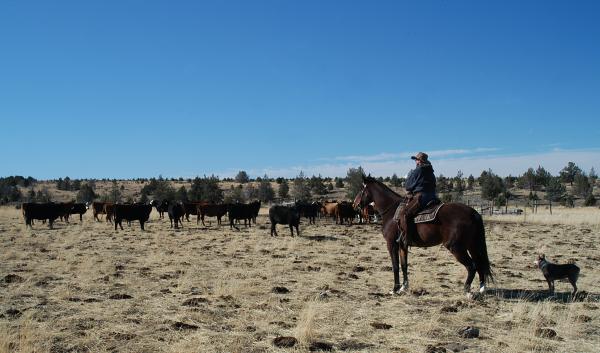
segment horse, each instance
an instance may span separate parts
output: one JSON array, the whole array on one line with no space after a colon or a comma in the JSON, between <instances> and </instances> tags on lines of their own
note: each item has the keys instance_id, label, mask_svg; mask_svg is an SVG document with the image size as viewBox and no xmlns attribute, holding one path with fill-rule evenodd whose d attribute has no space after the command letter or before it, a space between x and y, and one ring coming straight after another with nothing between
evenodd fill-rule
<instances>
[{"instance_id":1,"label":"horse","mask_svg":"<svg viewBox=\"0 0 600 353\"><path fill-rule=\"evenodd\" d=\"M408 246L421 247L428 247L443 244L467 270L468 274L464 286L464 292L470 297L470 288L476 272L480 279L479 291L482 295L485 291L485 286L488 279L493 282L493 277L485 240L485 231L481 215L474 209L466 205L458 203L447 203L440 208L434 221L416 224L416 232L408 244L399 244L398 239L399 229L394 217L395 211L404 198L374 178L363 175L363 189L355 198L353 203L355 207L359 205L374 202L374 208L380 215L382 219L382 232L387 244L387 248L391 258L394 277L394 286L390 294L397 294L408 291L407 257L408 253ZM399 275L399 261L401 265L403 276L403 282L400 286Z\"/></svg>"}]
</instances>

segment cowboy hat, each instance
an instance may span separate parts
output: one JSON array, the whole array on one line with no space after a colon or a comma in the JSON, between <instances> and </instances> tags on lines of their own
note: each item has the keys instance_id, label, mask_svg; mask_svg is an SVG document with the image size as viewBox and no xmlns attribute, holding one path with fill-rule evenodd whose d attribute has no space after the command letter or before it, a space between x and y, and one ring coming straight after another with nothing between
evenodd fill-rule
<instances>
[{"instance_id":1,"label":"cowboy hat","mask_svg":"<svg viewBox=\"0 0 600 353\"><path fill-rule=\"evenodd\" d=\"M428 156L426 153L420 152L415 156L411 156L411 159L415 160L419 160L424 163L429 165Z\"/></svg>"}]
</instances>

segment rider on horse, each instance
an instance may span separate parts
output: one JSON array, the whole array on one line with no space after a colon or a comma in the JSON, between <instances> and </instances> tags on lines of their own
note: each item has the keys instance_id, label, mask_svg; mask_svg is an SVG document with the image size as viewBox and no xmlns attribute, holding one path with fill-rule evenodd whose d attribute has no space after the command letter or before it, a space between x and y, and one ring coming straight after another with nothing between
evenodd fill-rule
<instances>
[{"instance_id":1,"label":"rider on horse","mask_svg":"<svg viewBox=\"0 0 600 353\"><path fill-rule=\"evenodd\" d=\"M401 233L398 240L403 247L408 247L409 241L413 238L412 231L413 225L410 223L419 211L423 209L429 202L436 199L436 180L432 166L428 159L428 154L421 152L410 158L416 161L416 168L410 171L407 177L405 188L407 192L406 204L400 213L399 225Z\"/></svg>"}]
</instances>

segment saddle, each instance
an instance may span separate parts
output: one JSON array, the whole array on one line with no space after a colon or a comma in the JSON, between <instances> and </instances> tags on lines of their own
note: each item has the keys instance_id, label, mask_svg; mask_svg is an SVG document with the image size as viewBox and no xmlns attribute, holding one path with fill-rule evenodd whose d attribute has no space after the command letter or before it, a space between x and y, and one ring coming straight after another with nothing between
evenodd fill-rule
<instances>
[{"instance_id":1,"label":"saddle","mask_svg":"<svg viewBox=\"0 0 600 353\"><path fill-rule=\"evenodd\" d=\"M425 207L425 208L419 211L414 218L414 222L415 224L419 223L423 223L430 222L434 221L440 208L445 204L437 198L430 201ZM398 222L400 218L400 213L402 209L406 204L401 202L395 212L393 219Z\"/></svg>"}]
</instances>

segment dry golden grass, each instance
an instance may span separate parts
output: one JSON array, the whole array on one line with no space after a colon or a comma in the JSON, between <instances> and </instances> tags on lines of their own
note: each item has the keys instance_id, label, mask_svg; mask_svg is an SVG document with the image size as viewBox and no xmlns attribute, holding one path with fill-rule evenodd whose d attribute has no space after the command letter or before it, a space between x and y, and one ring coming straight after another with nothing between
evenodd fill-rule
<instances>
[{"instance_id":1,"label":"dry golden grass","mask_svg":"<svg viewBox=\"0 0 600 353\"><path fill-rule=\"evenodd\" d=\"M197 226L194 219L181 230L170 229L168 221L158 220L155 212L144 233L136 223L116 233L109 223L93 222L91 214L86 214L82 224L76 218L69 225L57 221L54 231L37 221L33 230L26 229L20 212L13 208L0 208L0 352L305 352L315 342L328 342L338 351L363 352L425 352L427 346L460 347L469 352L600 352L600 306L597 284L600 279L597 218L592 209L556 210L552 218L541 214L513 219L503 216L486 217L487 242L497 281L481 300L467 300L461 290L466 273L445 248L412 249L409 256L411 295L387 296L393 282L390 264L379 225L338 226L326 219L315 225L301 224L301 237L290 238L288 228L278 227L280 237L271 237L264 208L256 226L235 231L226 226ZM570 284L556 282L557 296L547 297L545 280L533 263L537 252L543 249L551 261L562 263L575 260L582 270L578 285L585 295L576 301L569 300ZM276 348L272 342L277 336L295 336L299 343L293 348ZM480 329L479 339L461 338L457 331L470 325ZM537 329L553 329L558 336L554 338L537 337Z\"/></svg>"},{"instance_id":2,"label":"dry golden grass","mask_svg":"<svg viewBox=\"0 0 600 353\"><path fill-rule=\"evenodd\" d=\"M525 212L520 215L501 215L485 216L487 219L499 221L514 222L524 222L528 224L536 224L551 225L555 224L566 225L587 225L600 230L600 210L595 207L572 208L556 207L552 207L552 215L547 207L539 207L537 213L532 213L530 208L524 208Z\"/></svg>"}]
</instances>

